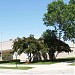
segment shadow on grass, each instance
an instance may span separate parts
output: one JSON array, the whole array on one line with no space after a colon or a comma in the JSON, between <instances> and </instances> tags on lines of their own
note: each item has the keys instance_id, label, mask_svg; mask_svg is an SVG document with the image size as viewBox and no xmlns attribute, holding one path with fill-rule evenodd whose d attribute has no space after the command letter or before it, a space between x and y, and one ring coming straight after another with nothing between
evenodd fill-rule
<instances>
[{"instance_id":1,"label":"shadow on grass","mask_svg":"<svg viewBox=\"0 0 75 75\"><path fill-rule=\"evenodd\" d=\"M16 60L4 61L0 61L0 64L5 64L3 63L8 64L51 64L63 62L71 63L75 62L75 58L73 57L71 58L64 58L56 59L52 61L51 60L41 61L28 63L22 62L19 61L21 60L17 60L16 62Z\"/></svg>"},{"instance_id":2,"label":"shadow on grass","mask_svg":"<svg viewBox=\"0 0 75 75\"><path fill-rule=\"evenodd\" d=\"M72 58L64 58L53 60L53 62L65 62L70 63L75 62L75 58L74 57Z\"/></svg>"},{"instance_id":3,"label":"shadow on grass","mask_svg":"<svg viewBox=\"0 0 75 75\"><path fill-rule=\"evenodd\" d=\"M41 61L35 62L31 62L31 64L35 64L37 63L41 64L39 63L44 64L50 64L63 62L71 63L75 62L75 58L73 57L71 58L64 58L56 59L52 61L53 60Z\"/></svg>"}]
</instances>

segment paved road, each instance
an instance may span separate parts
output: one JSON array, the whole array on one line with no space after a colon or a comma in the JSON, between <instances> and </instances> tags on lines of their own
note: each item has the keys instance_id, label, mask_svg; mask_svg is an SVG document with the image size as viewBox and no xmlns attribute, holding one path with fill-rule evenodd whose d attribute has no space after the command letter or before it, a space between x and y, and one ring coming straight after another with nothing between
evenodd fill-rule
<instances>
[{"instance_id":1,"label":"paved road","mask_svg":"<svg viewBox=\"0 0 75 75\"><path fill-rule=\"evenodd\" d=\"M75 67L73 66L68 66L68 63L56 63L58 64L46 65L17 65L20 66L26 66L35 67L33 69L25 70L13 70L9 69L11 70L7 69L0 69L0 75L75 75L74 72ZM0 66L16 66L14 65L4 65L0 64Z\"/></svg>"}]
</instances>

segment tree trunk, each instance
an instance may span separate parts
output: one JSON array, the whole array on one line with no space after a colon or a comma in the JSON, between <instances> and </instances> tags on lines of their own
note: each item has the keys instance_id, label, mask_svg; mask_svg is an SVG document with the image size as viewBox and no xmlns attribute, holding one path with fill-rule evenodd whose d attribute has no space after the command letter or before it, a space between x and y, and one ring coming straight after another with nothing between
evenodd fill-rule
<instances>
[{"instance_id":1,"label":"tree trunk","mask_svg":"<svg viewBox=\"0 0 75 75\"><path fill-rule=\"evenodd\" d=\"M51 61L55 60L55 54L53 53L56 53L52 50L50 50L48 54L49 54L49 58Z\"/></svg>"},{"instance_id":2,"label":"tree trunk","mask_svg":"<svg viewBox=\"0 0 75 75\"><path fill-rule=\"evenodd\" d=\"M31 56L31 52L29 55L29 61L31 64L31 58L32 60Z\"/></svg>"}]
</instances>

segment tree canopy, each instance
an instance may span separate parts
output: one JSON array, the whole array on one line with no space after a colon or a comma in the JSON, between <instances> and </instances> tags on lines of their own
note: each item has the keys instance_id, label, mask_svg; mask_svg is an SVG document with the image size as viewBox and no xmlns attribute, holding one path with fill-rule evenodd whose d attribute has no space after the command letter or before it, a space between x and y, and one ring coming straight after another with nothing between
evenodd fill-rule
<instances>
[{"instance_id":1,"label":"tree canopy","mask_svg":"<svg viewBox=\"0 0 75 75\"><path fill-rule=\"evenodd\" d=\"M34 37L35 36L30 34L30 36L26 38L25 37L21 38L18 38L13 41L13 52L17 52L19 55L23 53L23 52L27 54L28 56L29 62L31 62L32 58L34 62L37 61L41 60L41 55L45 55L45 54L47 51L47 47L43 41L42 43L42 40L34 38ZM45 56L43 57L46 59L47 59Z\"/></svg>"},{"instance_id":2,"label":"tree canopy","mask_svg":"<svg viewBox=\"0 0 75 75\"><path fill-rule=\"evenodd\" d=\"M58 40L56 32L53 30L48 30L50 29L46 30L47 31L43 32L42 36L38 39L34 38L33 34L32 36L31 34L29 37L25 38L26 37L20 38L18 38L13 41L13 52L17 52L19 55L23 53L26 53L28 56L29 62L33 61L32 60L35 62L42 60L41 56L42 58L43 56L43 60L48 60L48 56L46 55L49 55L49 60L52 60L56 58L56 57L59 53L64 51L65 52L69 52L67 53L71 52L71 50L68 44L65 43L60 40ZM55 52L57 52L57 54L55 57Z\"/></svg>"},{"instance_id":3,"label":"tree canopy","mask_svg":"<svg viewBox=\"0 0 75 75\"><path fill-rule=\"evenodd\" d=\"M51 26L56 27L54 28L58 31L62 30L60 31L64 34L63 37L64 37L68 40L74 40L75 36L75 0L70 0L68 4L64 3L64 1L62 0L54 0L53 2L49 3L47 7L47 11L44 15L44 16L43 20L45 25L47 26Z\"/></svg>"},{"instance_id":4,"label":"tree canopy","mask_svg":"<svg viewBox=\"0 0 75 75\"><path fill-rule=\"evenodd\" d=\"M49 30L49 29L45 31L42 36L43 39L45 44L47 45L49 49L48 50L49 56L51 60L55 59L58 54L61 52L68 52L68 53L72 51L69 46L69 45L62 41L58 39L56 35L54 30ZM55 52L57 52L57 54L55 57Z\"/></svg>"}]
</instances>

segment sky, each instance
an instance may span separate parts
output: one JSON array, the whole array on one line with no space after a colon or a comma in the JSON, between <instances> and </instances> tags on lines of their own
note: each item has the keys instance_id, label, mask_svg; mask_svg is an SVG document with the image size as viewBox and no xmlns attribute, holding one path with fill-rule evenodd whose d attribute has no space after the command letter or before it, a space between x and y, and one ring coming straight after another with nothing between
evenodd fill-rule
<instances>
[{"instance_id":1,"label":"sky","mask_svg":"<svg viewBox=\"0 0 75 75\"><path fill-rule=\"evenodd\" d=\"M49 3L53 1L54 0L0 0L0 37L2 32L2 40L5 41L9 40L10 39L14 39L18 37L27 37L31 34L32 34L36 37L34 38L39 38L46 29L48 29L48 27L47 27L42 23L44 23L42 18L43 18L44 13L46 12L47 6ZM66 4L69 0L64 0Z\"/></svg>"}]
</instances>

